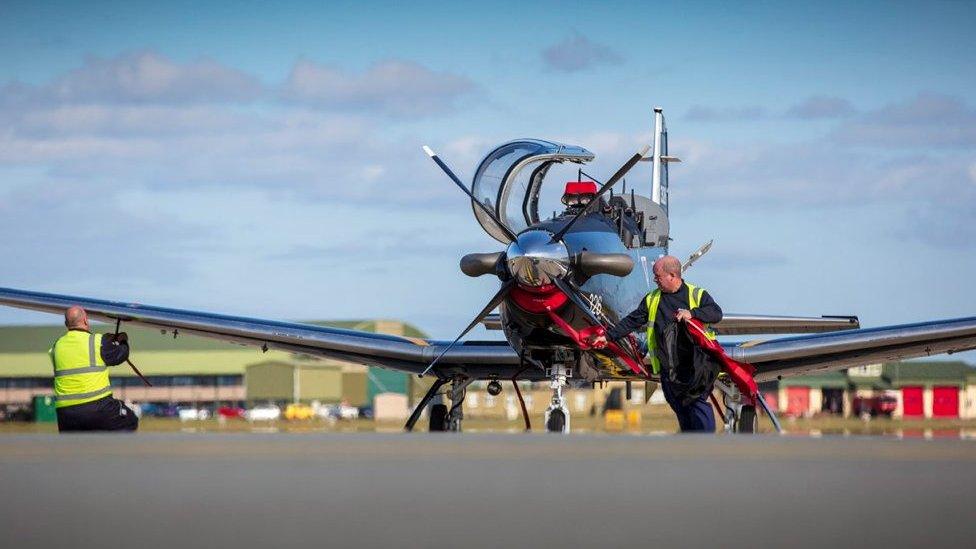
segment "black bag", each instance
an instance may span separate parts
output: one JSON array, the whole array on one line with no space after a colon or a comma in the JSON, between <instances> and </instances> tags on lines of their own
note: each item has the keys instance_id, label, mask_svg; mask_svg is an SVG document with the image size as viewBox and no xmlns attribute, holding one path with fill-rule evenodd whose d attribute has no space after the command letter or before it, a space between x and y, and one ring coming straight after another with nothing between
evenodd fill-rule
<instances>
[{"instance_id":1,"label":"black bag","mask_svg":"<svg viewBox=\"0 0 976 549\"><path fill-rule=\"evenodd\" d=\"M682 405L686 406L712 391L714 382L720 370L720 364L708 353L695 344L686 331L684 325L676 322L667 326L663 335L663 348L664 360L661 361L662 369L661 375L668 377L669 384L675 394L681 401ZM678 338L684 338L693 348L691 364L681 364L678 358Z\"/></svg>"}]
</instances>

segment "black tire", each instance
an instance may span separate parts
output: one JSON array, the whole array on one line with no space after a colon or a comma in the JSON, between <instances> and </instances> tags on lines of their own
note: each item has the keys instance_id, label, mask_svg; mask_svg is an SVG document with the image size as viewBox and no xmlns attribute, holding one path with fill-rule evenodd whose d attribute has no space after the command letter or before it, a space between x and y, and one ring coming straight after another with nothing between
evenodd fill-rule
<instances>
[{"instance_id":1,"label":"black tire","mask_svg":"<svg viewBox=\"0 0 976 549\"><path fill-rule=\"evenodd\" d=\"M566 419L563 411L558 409L552 411L546 423L547 432L562 433L566 423Z\"/></svg>"},{"instance_id":2,"label":"black tire","mask_svg":"<svg viewBox=\"0 0 976 549\"><path fill-rule=\"evenodd\" d=\"M447 430L447 416L448 410L446 404L436 404L431 406L429 417L429 432L442 432Z\"/></svg>"},{"instance_id":3,"label":"black tire","mask_svg":"<svg viewBox=\"0 0 976 549\"><path fill-rule=\"evenodd\" d=\"M736 433L756 433L758 430L758 415L755 406L743 406L741 409L739 418L736 425Z\"/></svg>"}]
</instances>

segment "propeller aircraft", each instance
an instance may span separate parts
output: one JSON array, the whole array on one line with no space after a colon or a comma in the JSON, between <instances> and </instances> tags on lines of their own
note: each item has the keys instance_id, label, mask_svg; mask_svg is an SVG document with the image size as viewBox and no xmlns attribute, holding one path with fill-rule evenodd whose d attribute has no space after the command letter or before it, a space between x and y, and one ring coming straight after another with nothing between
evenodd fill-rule
<instances>
[{"instance_id":1,"label":"propeller aircraft","mask_svg":"<svg viewBox=\"0 0 976 549\"><path fill-rule=\"evenodd\" d=\"M663 110L654 108L654 143L636 152L601 185L592 177L568 183L563 198L566 210L544 218L539 213L540 193L550 167L560 164L584 165L596 156L585 148L536 139L518 139L496 146L477 166L470 189L429 146L423 150L471 200L474 216L483 229L506 248L497 251L464 255L459 269L469 277L496 276L500 288L453 341L428 340L286 322L5 288L0 288L0 305L60 314L71 305L80 305L96 320L142 325L242 344L355 362L434 377L432 384L407 421L406 429L411 431L430 402L448 383L451 406L434 405L429 416L429 430L461 431L466 390L473 381L487 381L489 393L500 394L503 381L510 381L521 402L517 380L548 381L553 395L545 416L547 432L569 432L570 418L562 391L568 386L614 381L649 383L656 380L643 363L644 335L636 334L597 350L586 343L624 317L654 287L649 272L652 261L669 253L668 165L681 160L669 155ZM711 328L720 335L767 334L802 334L725 347L734 364L715 384L722 394L727 430L750 433L756 427L756 406L765 404L746 391L756 383L796 374L840 369L879 362L976 349L976 317L861 329L856 315L815 317L729 314ZM648 197L635 191L615 193L613 188L638 162L651 162L652 180ZM478 324L503 331L505 341L460 341ZM711 241L691 256L682 268L687 269L711 248ZM523 401L522 410L527 430L531 426Z\"/></svg>"}]
</instances>

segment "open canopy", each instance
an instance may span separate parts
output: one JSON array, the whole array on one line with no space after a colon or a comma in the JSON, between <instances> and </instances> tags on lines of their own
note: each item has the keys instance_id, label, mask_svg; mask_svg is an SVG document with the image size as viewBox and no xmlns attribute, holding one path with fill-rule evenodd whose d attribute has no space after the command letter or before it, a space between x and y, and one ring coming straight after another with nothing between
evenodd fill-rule
<instances>
[{"instance_id":1,"label":"open canopy","mask_svg":"<svg viewBox=\"0 0 976 549\"><path fill-rule=\"evenodd\" d=\"M539 192L546 174L553 163L569 162L584 163L594 159L596 155L581 147L535 139L519 139L499 145L483 159L476 170L472 185L472 194L481 202L490 208L515 234L540 221L538 207ZM498 241L508 244L510 240L500 228L476 204L472 205L475 216L486 232Z\"/></svg>"}]
</instances>

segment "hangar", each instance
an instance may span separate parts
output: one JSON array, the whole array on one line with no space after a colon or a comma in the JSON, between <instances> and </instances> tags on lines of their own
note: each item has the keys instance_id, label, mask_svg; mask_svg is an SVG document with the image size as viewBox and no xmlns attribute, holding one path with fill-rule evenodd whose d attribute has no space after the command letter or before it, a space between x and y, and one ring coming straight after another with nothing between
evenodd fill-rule
<instances>
[{"instance_id":1,"label":"hangar","mask_svg":"<svg viewBox=\"0 0 976 549\"><path fill-rule=\"evenodd\" d=\"M774 403L782 414L789 416L810 416L822 413L833 413L848 416L857 414L854 404L858 400L885 397L892 398L892 416L908 419L917 418L976 418L976 369L963 361L912 361L868 365L848 370L785 378L776 383L764 384L763 389L768 401Z\"/></svg>"}]
</instances>

